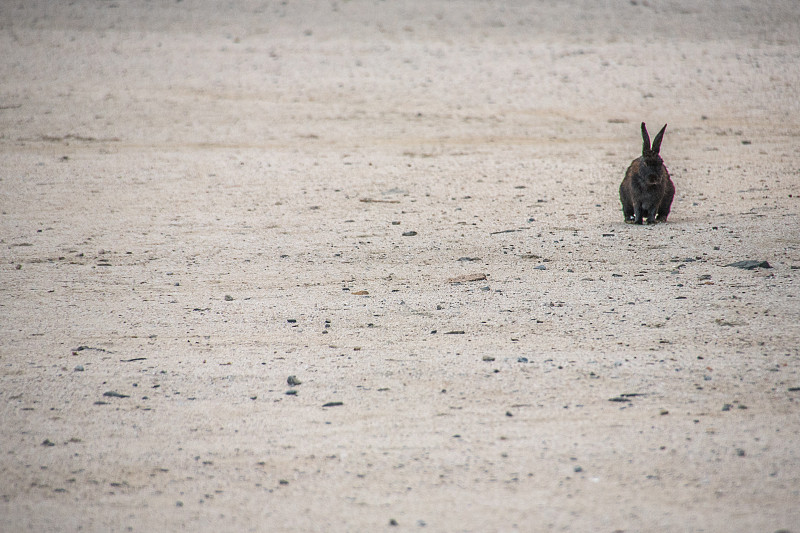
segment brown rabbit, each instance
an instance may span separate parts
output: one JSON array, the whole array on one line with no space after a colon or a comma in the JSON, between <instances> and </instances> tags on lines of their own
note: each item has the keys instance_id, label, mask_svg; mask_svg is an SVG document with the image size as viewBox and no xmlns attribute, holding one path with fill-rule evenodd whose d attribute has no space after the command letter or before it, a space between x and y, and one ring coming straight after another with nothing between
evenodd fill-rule
<instances>
[{"instance_id":1,"label":"brown rabbit","mask_svg":"<svg viewBox=\"0 0 800 533\"><path fill-rule=\"evenodd\" d=\"M639 224L643 224L643 218L647 218L647 223L666 222L668 217L675 192L675 187L659 154L661 144L666 125L658 132L651 147L648 133L644 121L641 125L643 141L642 156L634 160L627 170L619 190L625 221Z\"/></svg>"}]
</instances>

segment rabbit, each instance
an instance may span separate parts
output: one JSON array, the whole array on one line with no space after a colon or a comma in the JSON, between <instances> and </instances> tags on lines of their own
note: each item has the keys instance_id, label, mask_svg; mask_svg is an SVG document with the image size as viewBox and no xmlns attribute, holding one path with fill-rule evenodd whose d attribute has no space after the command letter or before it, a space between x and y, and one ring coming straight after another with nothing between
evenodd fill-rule
<instances>
[{"instance_id":1,"label":"rabbit","mask_svg":"<svg viewBox=\"0 0 800 533\"><path fill-rule=\"evenodd\" d=\"M655 137L651 148L649 134L643 121L641 127L643 142L642 156L634 160L628 168L619 190L625 221L639 224L643 224L643 218L647 218L647 223L666 222L668 217L675 192L675 187L659 153L663 135L666 129L666 123Z\"/></svg>"}]
</instances>

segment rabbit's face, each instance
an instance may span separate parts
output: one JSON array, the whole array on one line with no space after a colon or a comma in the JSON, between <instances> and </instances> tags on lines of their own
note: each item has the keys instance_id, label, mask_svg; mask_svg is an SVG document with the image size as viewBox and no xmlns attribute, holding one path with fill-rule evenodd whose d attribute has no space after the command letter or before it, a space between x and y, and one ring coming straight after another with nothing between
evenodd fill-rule
<instances>
[{"instance_id":1,"label":"rabbit's face","mask_svg":"<svg viewBox=\"0 0 800 533\"><path fill-rule=\"evenodd\" d=\"M659 155L651 152L649 155L647 152L643 158L643 164L640 170L640 174L644 178L644 182L649 186L654 186L659 184L661 180L662 168L663 162Z\"/></svg>"}]
</instances>

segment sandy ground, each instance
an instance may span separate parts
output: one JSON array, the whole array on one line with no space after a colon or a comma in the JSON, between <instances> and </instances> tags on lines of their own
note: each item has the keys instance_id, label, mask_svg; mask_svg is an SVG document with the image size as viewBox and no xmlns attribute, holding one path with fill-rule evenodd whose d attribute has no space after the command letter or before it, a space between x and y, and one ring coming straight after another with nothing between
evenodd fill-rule
<instances>
[{"instance_id":1,"label":"sandy ground","mask_svg":"<svg viewBox=\"0 0 800 533\"><path fill-rule=\"evenodd\" d=\"M467 2L149 2L2 2L0 15L0 531L800 531L800 2L758 2ZM669 223L643 227L623 224L617 190L626 166L641 152L640 121L655 131L669 122L661 152L678 188ZM772 268L748 270L724 266L739 260L768 261Z\"/></svg>"}]
</instances>

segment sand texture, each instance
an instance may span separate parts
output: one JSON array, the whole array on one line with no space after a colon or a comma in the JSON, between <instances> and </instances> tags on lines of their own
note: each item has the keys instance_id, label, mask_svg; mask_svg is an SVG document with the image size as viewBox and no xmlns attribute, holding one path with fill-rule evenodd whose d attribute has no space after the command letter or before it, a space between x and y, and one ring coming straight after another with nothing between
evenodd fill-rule
<instances>
[{"instance_id":1,"label":"sand texture","mask_svg":"<svg viewBox=\"0 0 800 533\"><path fill-rule=\"evenodd\" d=\"M793 1L446 2L433 0L300 2L126 1L27 2L0 2L0 531L368 532L373 531L800 532L800 3ZM640 226L623 223L618 188L628 164L641 154L640 122L655 132L668 123L661 152L677 189L668 223ZM768 262L749 269L729 265L741 261Z\"/></svg>"}]
</instances>

